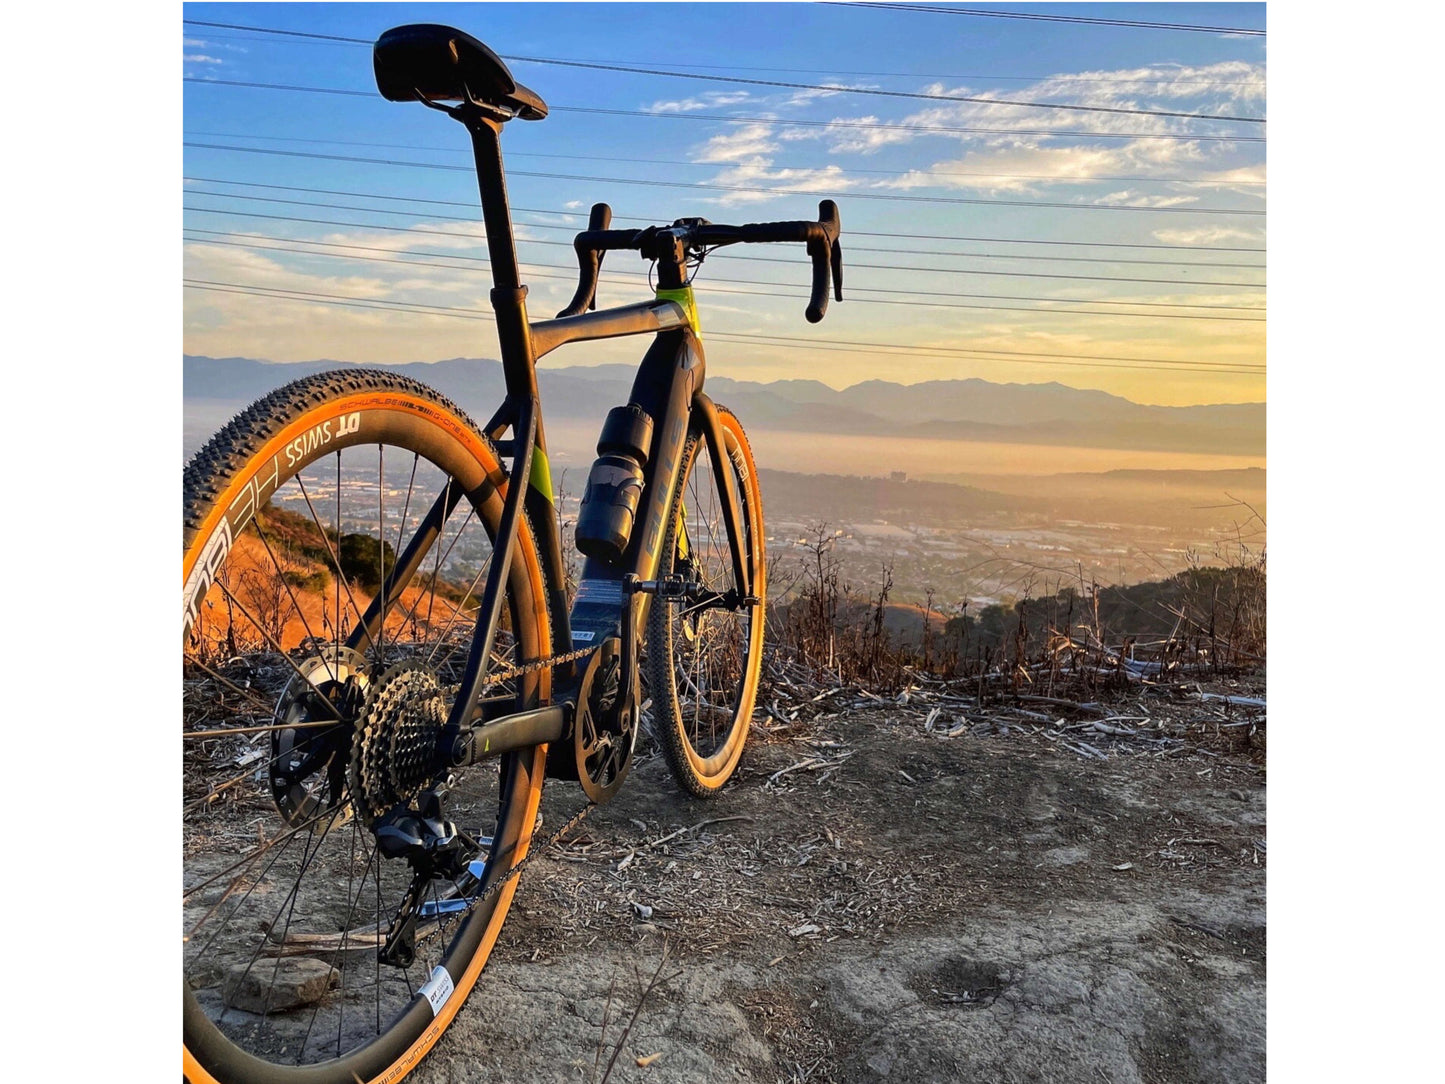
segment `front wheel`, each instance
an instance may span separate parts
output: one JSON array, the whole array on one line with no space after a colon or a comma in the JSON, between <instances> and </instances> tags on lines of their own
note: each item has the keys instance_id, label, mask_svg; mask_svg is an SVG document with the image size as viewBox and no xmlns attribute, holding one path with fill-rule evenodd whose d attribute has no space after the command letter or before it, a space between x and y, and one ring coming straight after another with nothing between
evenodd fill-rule
<instances>
[{"instance_id":1,"label":"front wheel","mask_svg":"<svg viewBox=\"0 0 1445 1084\"><path fill-rule=\"evenodd\" d=\"M724 468L731 471L741 506L743 541L755 602L732 606L717 604L717 595L738 594L724 517L721 481L715 474L705 438L695 423L682 454L681 479L671 507L657 576L679 576L693 588L690 597L679 600L654 599L648 623L648 674L654 716L667 760L679 785L700 798L714 794L734 773L746 741L760 678L766 593L766 578L762 502L750 446L737 417L721 406L718 414L725 445Z\"/></svg>"}]
</instances>

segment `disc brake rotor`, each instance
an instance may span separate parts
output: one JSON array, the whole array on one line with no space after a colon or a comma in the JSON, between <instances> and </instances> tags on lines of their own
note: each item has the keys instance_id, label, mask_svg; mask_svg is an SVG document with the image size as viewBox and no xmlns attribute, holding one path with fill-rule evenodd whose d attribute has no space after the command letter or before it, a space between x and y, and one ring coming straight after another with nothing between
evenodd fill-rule
<instances>
[{"instance_id":1,"label":"disc brake rotor","mask_svg":"<svg viewBox=\"0 0 1445 1084\"><path fill-rule=\"evenodd\" d=\"M365 657L345 646L325 645L318 653L297 664L298 672L281 696L274 714L279 727L272 731L269 770L271 794L279 812L290 825L299 824L322 808L338 804L344 791L346 770L355 720L363 701L368 683Z\"/></svg>"}]
</instances>

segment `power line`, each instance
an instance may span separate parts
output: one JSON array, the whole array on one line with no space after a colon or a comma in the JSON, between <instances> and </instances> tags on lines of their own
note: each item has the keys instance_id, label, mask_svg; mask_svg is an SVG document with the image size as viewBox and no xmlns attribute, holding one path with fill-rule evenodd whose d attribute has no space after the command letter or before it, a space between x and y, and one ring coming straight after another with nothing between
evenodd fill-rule
<instances>
[{"instance_id":1,"label":"power line","mask_svg":"<svg viewBox=\"0 0 1445 1084\"><path fill-rule=\"evenodd\" d=\"M1034 296L975 294L947 291L850 286L850 296L858 292L892 294L908 296L960 298L965 297L1004 300L1027 300L1069 304L1099 304L1129 307L1264 312L1265 307L1216 304L1199 304L1100 299L1039 298ZM287 248L198 238L192 238L195 243L306 255L398 264L415 267L430 267L447 270L464 270L455 266L394 258L355 256L345 253L316 252L304 249ZM329 246L333 243L258 235L235 235L187 227L191 232L227 236L240 236L283 243ZM798 283L763 280L736 279L706 275L707 284L722 283L728 284L791 287ZM567 265L529 261L529 266L571 270ZM372 247L338 244L334 247L376 252L391 251ZM609 276L617 273L642 276L645 272L608 267ZM489 265L490 261L475 257L450 257L445 254L428 253L441 258L476 260ZM547 275L542 277L576 280L576 272L571 275ZM779 262L795 264L799 261L779 260Z\"/></svg>"},{"instance_id":2,"label":"power line","mask_svg":"<svg viewBox=\"0 0 1445 1084\"><path fill-rule=\"evenodd\" d=\"M1126 357L1109 355L1070 354L1044 351L977 350L915 345L915 349L940 350L944 351L957 350L965 354L981 352L995 354L1051 357L1114 361L1155 362L1167 364L1181 363L1182 359ZM393 252L398 251L331 242L298 241L297 243L373 252ZM380 258L377 262L389 262L412 266L433 267L445 270L470 270L450 265ZM408 249L408 254L440 256L444 258L483 264L490 263L486 258L473 256L452 256L440 253L412 253ZM267 246L248 245L224 241L208 241L192 238L194 242L271 251ZM527 276L572 281L577 276L544 274L529 269L538 265L528 264ZM862 344L849 341L814 339L810 337L790 339L797 342L842 342L847 345L897 345L893 344ZM188 227L187 232L227 236L231 235ZM342 255L327 253L312 253L294 249L275 249L309 255ZM748 337L789 339L787 336L763 335L748 336L744 333L735 333ZM625 275L641 277L642 272L622 271ZM1213 368L1215 363L1205 362L1188 362ZM286 241L290 239L262 237L258 239ZM609 268L609 275L620 273L615 269ZM714 330L709 332L710 337L721 333ZM367 257L344 257L354 259L371 259ZM539 265L547 267L557 267L560 265ZM1231 363L1244 366L1250 363ZM709 280L731 282L736 280Z\"/></svg>"},{"instance_id":3,"label":"power line","mask_svg":"<svg viewBox=\"0 0 1445 1084\"><path fill-rule=\"evenodd\" d=\"M1023 278L1045 278L1066 280L1196 286L1214 286L1248 288L1264 288L1264 284L1207 280L1190 280L1088 275L980 270L961 268L922 267L914 265L882 265L863 262L850 262L849 269L868 269ZM198 190L192 189L187 194L226 199L237 199L300 206L412 217L426 219L477 223L476 216L455 216L436 213L364 207L352 205ZM744 261L793 263L797 261L774 257L756 256L737 256ZM522 238L523 243L538 244L572 248L571 242L551 241L535 238ZM216 208L192 208L219 213L225 213Z\"/></svg>"},{"instance_id":4,"label":"power line","mask_svg":"<svg viewBox=\"0 0 1445 1084\"><path fill-rule=\"evenodd\" d=\"M278 300L290 300L309 303L327 303L391 311L409 311L421 314L484 321L492 321L494 316L484 310L359 298L352 295L342 295L210 280L185 279L182 284L187 288L242 294ZM1201 369L1187 364L1175 365L1133 365L1100 362L1070 367L1097 368L1115 368L1169 372L1186 372L1203 371L1217 375L1233 372L1226 369ZM1014 358L1010 362L1020 364L1032 363L1065 366L1067 361L1032 362L1025 358ZM735 339L747 337L746 333L715 332ZM805 348L812 350L837 350L837 347L817 345ZM1242 375L1259 375L1253 370L1241 370ZM938 355L919 352L916 356L933 357ZM774 349L786 349L781 345L770 345ZM883 352L902 352L892 349Z\"/></svg>"},{"instance_id":5,"label":"power line","mask_svg":"<svg viewBox=\"0 0 1445 1084\"><path fill-rule=\"evenodd\" d=\"M924 173L932 177L994 178L1051 181L1057 183L1132 182L1189 185L1211 187L1264 187L1268 182L1247 180L1119 175L1065 176L992 172L970 172L927 170L891 170L850 167L843 176L858 174L903 177ZM261 141L298 143L445 153L461 155L470 153L466 147L387 143L347 140L276 136L239 132L190 131L182 134L187 137L238 138ZM710 159L706 161L669 160L633 157L509 151L507 158L535 158L693 167L698 168L725 165L746 165L751 159ZM771 168L786 170L807 170L821 167L769 162Z\"/></svg>"},{"instance_id":6,"label":"power line","mask_svg":"<svg viewBox=\"0 0 1445 1084\"><path fill-rule=\"evenodd\" d=\"M1266 143L1264 136L1215 135L1166 132L1138 132L1128 133L1062 128L1002 128L894 123L890 122L836 119L830 120L782 119L768 116L726 115L716 113L610 109L606 108L556 105L551 107L553 113L567 112L702 121L717 123L765 123L786 127L850 128L956 134L972 134L1017 136L1024 135L1133 140L1177 140L1193 142Z\"/></svg>"},{"instance_id":7,"label":"power line","mask_svg":"<svg viewBox=\"0 0 1445 1084\"><path fill-rule=\"evenodd\" d=\"M1177 111L1024 101L977 96L865 88L749 78L738 76L718 76L695 72L670 72L662 69L566 60L542 57L517 56L510 58L516 61L556 66L690 79L735 84L764 86L802 90L819 90L840 93L892 98L952 102L1022 108L1061 110L1074 112L1161 117L1236 123L1266 123L1265 118L1234 115L1203 114Z\"/></svg>"},{"instance_id":8,"label":"power line","mask_svg":"<svg viewBox=\"0 0 1445 1084\"><path fill-rule=\"evenodd\" d=\"M1106 355L1090 355L1057 353L1045 351L1020 351L996 349L930 346L919 344L878 343L849 340L817 339L782 335L721 332L712 331L710 337L724 334L753 339L770 339L808 344L832 344L859 347L869 346L889 348L903 346L911 350L937 351L946 354L983 354L1026 357L1068 358L1120 362L1144 362L1149 363L1203 365L1213 367L1224 366L1264 371L1265 365L1248 362L1226 363L1195 362L1181 359L1147 358Z\"/></svg>"},{"instance_id":9,"label":"power line","mask_svg":"<svg viewBox=\"0 0 1445 1084\"><path fill-rule=\"evenodd\" d=\"M849 236L862 236L944 241L951 240L975 243L993 243L1118 248L1134 248L1198 252L1266 252L1265 248L1204 246L1157 243L1092 242L1031 238L1008 238L917 234L895 231L863 231L849 228ZM476 201L454 201L283 185L209 177L187 176L182 180L206 183L216 183L258 188L420 203L473 208L477 207ZM512 204L511 211L586 219L586 212L523 207ZM655 218L614 214L614 220L654 223ZM1199 266L1216 266L1210 263Z\"/></svg>"},{"instance_id":10,"label":"power line","mask_svg":"<svg viewBox=\"0 0 1445 1084\"><path fill-rule=\"evenodd\" d=\"M1239 123L1265 123L1264 118L1243 116L1204 114L1177 111L1009 100L977 96L864 88L785 81L756 79L733 75L712 75L698 72L672 71L657 68L546 57L510 55L506 59L516 62L726 83L736 85L757 85L799 90L823 90L840 93L907 99L954 102L1020 108L1063 110L1077 112L1153 116Z\"/></svg>"},{"instance_id":11,"label":"power line","mask_svg":"<svg viewBox=\"0 0 1445 1084\"><path fill-rule=\"evenodd\" d=\"M1150 207L1119 204L1081 204L1052 201L999 200L969 197L923 197L851 191L848 198L888 202L958 205L980 205L1040 209L1088 210L1154 213L1264 216L1264 210L1185 207ZM585 181L597 183L734 192L780 196L816 194L809 191L697 182L631 178L602 177L597 175L510 170L509 175L548 179ZM474 167L299 151L183 141L185 147L243 153L468 173L474 172Z\"/></svg>"},{"instance_id":12,"label":"power line","mask_svg":"<svg viewBox=\"0 0 1445 1084\"><path fill-rule=\"evenodd\" d=\"M1175 266L1255 270L1265 271L1265 264L1210 261L1136 259L1121 257L1075 257L1036 255L1024 253L968 252L856 245L849 243L849 251L899 255L938 256L977 259L1008 259L1035 262L1094 263L1120 265ZM478 222L475 201L454 201L395 196L299 186L289 186L188 176L183 181L223 184L323 195L336 195L367 199L406 202L473 209L472 216L456 216L456 220ZM512 206L511 212L585 218L581 213ZM528 229L540 229L576 233L578 226L554 223L516 223ZM454 216L391 211L385 208L357 208L378 214L405 214L411 217L428 217L452 220ZM189 188L188 193L226 198L263 199L234 193L208 193ZM613 221L656 223L655 219L613 214ZM926 236L903 234L859 234L861 236L887 236L899 239L928 240ZM267 200L273 202L320 206L340 206L327 204L308 204L303 201ZM992 239L1001 243L1037 243L1013 239ZM1199 251L1188 246L1175 246L1180 249ZM850 241L856 231L847 231ZM1064 245L1072 242L1050 242Z\"/></svg>"},{"instance_id":13,"label":"power line","mask_svg":"<svg viewBox=\"0 0 1445 1084\"><path fill-rule=\"evenodd\" d=\"M872 130L890 130L954 134L1019 135L1132 140L1173 140L1195 142L1266 143L1263 136L1211 135L1168 132L1137 132L1129 133L1061 128L1040 128L957 126L914 124L838 119L826 121L799 119L780 119L776 117L650 110L630 110L564 105L549 105L550 112L641 117L737 124L765 123L783 127L854 128ZM358 97L375 100L375 92L333 88L310 87L296 85L183 76L183 82L206 86L277 90Z\"/></svg>"},{"instance_id":14,"label":"power line","mask_svg":"<svg viewBox=\"0 0 1445 1084\"><path fill-rule=\"evenodd\" d=\"M1156 29L1265 37L1265 30L1162 22L1016 12L900 3L848 2L844 0L829 0L830 6L841 6L889 9L933 13L1077 24L1103 25L1147 29Z\"/></svg>"},{"instance_id":15,"label":"power line","mask_svg":"<svg viewBox=\"0 0 1445 1084\"><path fill-rule=\"evenodd\" d=\"M1115 312L1090 309L1052 309L1031 307L961 304L946 304L937 302L892 300L872 298L854 298L855 303L952 309L974 309L1023 312L1054 315L1092 315L1144 319L1175 319L1265 323L1263 319L1244 317L1168 313L1145 313ZM946 296L1007 300L1028 300L1051 304L1078 304L1151 305L1155 303L1134 303L1123 301L1068 299L1029 296L1025 297L951 292ZM355 227L361 224L260 214L251 212L216 211L215 213L284 221L294 221ZM376 225L359 227L400 232L409 232L456 237L455 233L427 230L416 227L392 227ZM773 293L720 289L713 289L718 293L733 293L748 296L780 296ZM1177 308L1190 307L1183 305L1168 305Z\"/></svg>"},{"instance_id":16,"label":"power line","mask_svg":"<svg viewBox=\"0 0 1445 1084\"><path fill-rule=\"evenodd\" d=\"M691 67L725 70L763 71L804 74L956 80L988 80L1038 82L1059 77L1057 73L1050 75L951 74L865 71L834 69L805 69L737 64L711 64L690 62ZM374 45L372 40L289 30L185 19L183 24L269 34L370 47ZM1189 86L1264 86L1264 80L1217 80L1108 78L1069 75L1069 81L1111 84L1135 84ZM603 58L564 58L571 60L589 60L602 63L641 64L651 62ZM505 60L518 59L510 54L497 54ZM262 37L239 39L261 41L266 39Z\"/></svg>"},{"instance_id":17,"label":"power line","mask_svg":"<svg viewBox=\"0 0 1445 1084\"><path fill-rule=\"evenodd\" d=\"M183 24L262 33L370 46L375 42L365 39L291 30L278 28L261 27L191 19L182 19Z\"/></svg>"},{"instance_id":18,"label":"power line","mask_svg":"<svg viewBox=\"0 0 1445 1084\"><path fill-rule=\"evenodd\" d=\"M793 347L787 342L767 342L761 340L784 337L743 335L739 333L720 332L709 330L708 335L709 341L721 339L727 342L755 343L761 347L803 349L814 351L843 352L916 357L941 361L956 360L1005 362L1009 364L1036 364L1059 365L1063 362L1037 358L1012 356L1013 352L985 351L935 352L936 348L907 346L892 344L860 344L856 346L833 346L811 345L807 347ZM1261 367L1219 365L1201 368L1186 364L1159 367L1157 371L1176 373L1181 372L1204 372L1215 375L1237 375L1264 376L1266 371ZM1106 362L1078 367L1136 370L1154 368ZM994 354L1006 355L1001 357L989 356Z\"/></svg>"}]
</instances>

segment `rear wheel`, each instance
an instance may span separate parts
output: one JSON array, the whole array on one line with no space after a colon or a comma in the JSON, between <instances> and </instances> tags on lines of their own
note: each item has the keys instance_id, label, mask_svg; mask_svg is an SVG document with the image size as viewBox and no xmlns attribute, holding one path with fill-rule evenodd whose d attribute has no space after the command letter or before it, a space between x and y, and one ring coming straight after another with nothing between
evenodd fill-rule
<instances>
[{"instance_id":1,"label":"rear wheel","mask_svg":"<svg viewBox=\"0 0 1445 1084\"><path fill-rule=\"evenodd\" d=\"M186 466L184 490L184 1072L192 1082L345 1084L400 1079L432 1046L476 982L510 905L515 878L488 894L526 855L541 795L545 746L484 762L454 775L443 806L464 840L447 872L417 878L406 861L383 857L372 826L392 807L412 802L431 782L431 754L466 663L478 600L491 561L508 480L491 445L460 409L423 385L393 374L359 371L311 376L265 397L231 422ZM524 519L508 580L490 671L497 673L550 654L547 595L536 547ZM484 709L499 713L537 705L551 692L546 671L505 679L485 689Z\"/></svg>"},{"instance_id":2,"label":"rear wheel","mask_svg":"<svg viewBox=\"0 0 1445 1084\"><path fill-rule=\"evenodd\" d=\"M726 447L725 468L731 472L741 505L743 540L755 604L730 607L697 602L695 597L674 602L655 597L648 622L648 675L655 723L669 764L679 784L698 797L714 794L734 772L747 738L760 675L766 592L762 503L750 447L738 419L726 408L717 408ZM705 441L695 426L683 450L680 485L672 503L657 576L679 576L704 597L737 589L723 513L723 493Z\"/></svg>"}]
</instances>

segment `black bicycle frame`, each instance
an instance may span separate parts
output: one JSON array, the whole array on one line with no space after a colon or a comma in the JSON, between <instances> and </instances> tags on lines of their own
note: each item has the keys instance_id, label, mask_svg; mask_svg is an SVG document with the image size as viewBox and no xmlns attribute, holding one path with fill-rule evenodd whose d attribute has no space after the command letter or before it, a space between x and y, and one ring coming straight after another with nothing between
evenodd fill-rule
<instances>
[{"instance_id":1,"label":"black bicycle frame","mask_svg":"<svg viewBox=\"0 0 1445 1084\"><path fill-rule=\"evenodd\" d=\"M731 472L723 469L727 454L715 407L702 392L705 367L703 348L683 304L663 299L532 323L526 312L527 289L520 280L500 146L501 120L473 104L449 110L471 133L494 286L489 296L495 313L506 392L505 401L484 428L512 462L501 520L463 680L439 742L441 754L455 765L563 739L570 733L579 667L559 671L565 687L558 702L540 705L537 680L524 687L522 710L474 726L524 511L532 527L548 588L552 623L551 654L561 654L623 634L624 613L636 622L628 635L639 635L650 597L635 606L623 586L630 576L645 581L655 578L690 422L696 414L716 475L722 480L724 512L740 596L750 593L749 568L742 547L742 509ZM652 445L644 471L644 490L628 549L619 565L588 557L573 609L568 613L559 522L551 486L536 369L536 359L568 342L650 333L656 336L641 363L630 397L654 419ZM676 267L659 264L659 288L681 287L681 250ZM397 559L396 580L402 586L414 562L408 552ZM448 508L435 507L431 513L439 524ZM424 548L425 523L416 546Z\"/></svg>"}]
</instances>

